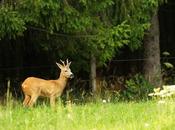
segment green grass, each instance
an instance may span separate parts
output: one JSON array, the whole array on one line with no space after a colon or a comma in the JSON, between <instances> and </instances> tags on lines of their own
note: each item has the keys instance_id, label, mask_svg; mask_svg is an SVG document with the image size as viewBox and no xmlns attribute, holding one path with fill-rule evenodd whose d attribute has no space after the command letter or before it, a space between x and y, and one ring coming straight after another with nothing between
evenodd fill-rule
<instances>
[{"instance_id":1,"label":"green grass","mask_svg":"<svg viewBox=\"0 0 175 130\"><path fill-rule=\"evenodd\" d=\"M90 103L83 105L73 105L75 104L65 106L61 105L57 105L56 109L52 109L47 105L39 105L34 107L30 109L21 107L21 104L17 104L14 106L0 106L0 130L173 130L175 125L175 103L171 100L166 100L164 104L160 103L157 101L151 101L135 103L136 102L121 102L113 104L114 103Z\"/></svg>"}]
</instances>

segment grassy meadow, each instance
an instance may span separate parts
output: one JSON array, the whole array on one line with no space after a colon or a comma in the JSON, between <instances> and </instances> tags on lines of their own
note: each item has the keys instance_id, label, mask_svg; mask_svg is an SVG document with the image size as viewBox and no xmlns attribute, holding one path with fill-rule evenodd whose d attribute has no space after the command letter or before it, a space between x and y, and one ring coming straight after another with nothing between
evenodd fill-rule
<instances>
[{"instance_id":1,"label":"grassy meadow","mask_svg":"<svg viewBox=\"0 0 175 130\"><path fill-rule=\"evenodd\" d=\"M154 101L136 102L129 102L107 103L103 102L93 103L88 103L83 105L73 104L69 104L64 106L58 103L55 109L51 109L49 105L38 105L33 108L26 108L22 107L21 103L15 103L15 105L8 104L7 106L0 105L0 130L171 130L175 129L175 102L172 100L157 101L153 100Z\"/></svg>"}]
</instances>

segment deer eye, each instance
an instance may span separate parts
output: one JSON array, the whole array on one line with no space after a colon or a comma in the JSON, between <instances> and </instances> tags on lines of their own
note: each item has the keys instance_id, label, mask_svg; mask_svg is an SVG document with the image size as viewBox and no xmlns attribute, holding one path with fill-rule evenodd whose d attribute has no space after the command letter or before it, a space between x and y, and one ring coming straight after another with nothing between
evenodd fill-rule
<instances>
[{"instance_id":1,"label":"deer eye","mask_svg":"<svg viewBox=\"0 0 175 130\"><path fill-rule=\"evenodd\" d=\"M65 72L68 72L66 69Z\"/></svg>"}]
</instances>

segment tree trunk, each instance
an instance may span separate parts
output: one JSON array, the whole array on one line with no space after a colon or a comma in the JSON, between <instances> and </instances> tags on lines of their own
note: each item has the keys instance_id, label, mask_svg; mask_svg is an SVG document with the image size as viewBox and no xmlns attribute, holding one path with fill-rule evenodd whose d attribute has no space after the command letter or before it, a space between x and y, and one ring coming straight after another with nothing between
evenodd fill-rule
<instances>
[{"instance_id":1,"label":"tree trunk","mask_svg":"<svg viewBox=\"0 0 175 130\"><path fill-rule=\"evenodd\" d=\"M97 93L96 80L96 59L94 55L92 53L91 55L91 61L90 62L91 66L90 64L91 69L90 74L90 85L92 89L93 94L96 94Z\"/></svg>"},{"instance_id":2,"label":"tree trunk","mask_svg":"<svg viewBox=\"0 0 175 130\"><path fill-rule=\"evenodd\" d=\"M156 10L156 13L152 16L151 25L150 29L148 31L145 35L144 40L144 58L146 59L144 63L143 69L145 78L153 85L156 87L160 87L162 83L161 69L160 60L160 55L159 38L159 28L158 15Z\"/></svg>"},{"instance_id":3,"label":"tree trunk","mask_svg":"<svg viewBox=\"0 0 175 130\"><path fill-rule=\"evenodd\" d=\"M1 5L4 5L4 0L1 0L0 4L1 2Z\"/></svg>"}]
</instances>

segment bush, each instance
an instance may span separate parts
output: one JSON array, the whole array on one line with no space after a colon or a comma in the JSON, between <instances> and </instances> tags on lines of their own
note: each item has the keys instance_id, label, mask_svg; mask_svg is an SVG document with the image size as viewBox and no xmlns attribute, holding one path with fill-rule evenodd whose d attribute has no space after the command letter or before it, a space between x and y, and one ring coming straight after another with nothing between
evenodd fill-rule
<instances>
[{"instance_id":1,"label":"bush","mask_svg":"<svg viewBox=\"0 0 175 130\"><path fill-rule=\"evenodd\" d=\"M145 79L143 76L144 75L138 74L136 74L136 75L128 80L125 81L125 83L126 89L123 91L121 93L122 98L126 100L126 99L129 100L139 100L146 99L148 98L148 94L153 90L153 86L147 81Z\"/></svg>"},{"instance_id":2,"label":"bush","mask_svg":"<svg viewBox=\"0 0 175 130\"><path fill-rule=\"evenodd\" d=\"M26 30L25 23L21 16L20 16L19 12L13 10L12 8L8 7L1 7L0 10L0 39L5 38L3 37L14 38L17 36L18 36L22 35L25 30Z\"/></svg>"}]
</instances>

